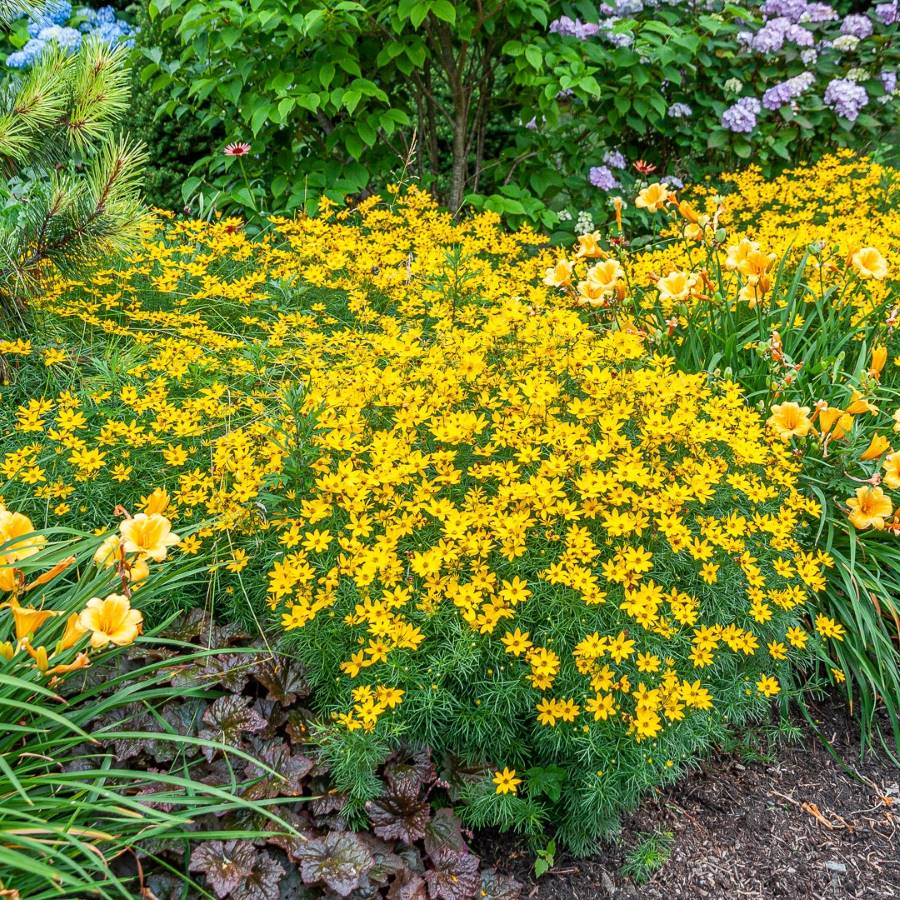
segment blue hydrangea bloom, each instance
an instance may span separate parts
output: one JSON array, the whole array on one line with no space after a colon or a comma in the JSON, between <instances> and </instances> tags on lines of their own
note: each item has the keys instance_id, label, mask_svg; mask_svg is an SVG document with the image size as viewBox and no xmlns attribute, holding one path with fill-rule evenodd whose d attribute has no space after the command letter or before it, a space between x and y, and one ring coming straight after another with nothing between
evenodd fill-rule
<instances>
[{"instance_id":1,"label":"blue hydrangea bloom","mask_svg":"<svg viewBox=\"0 0 900 900\"><path fill-rule=\"evenodd\" d=\"M33 65L46 48L51 45L59 46L68 52L76 52L84 37L89 35L110 44L124 43L128 46L133 46L133 29L123 20L117 18L115 9L109 5L98 8L82 7L73 12L72 3L67 0L51 0L40 11L30 15L26 28L30 39L22 49L9 55L5 61L9 68L24 69ZM81 20L77 28L69 24L74 16Z\"/></svg>"}]
</instances>

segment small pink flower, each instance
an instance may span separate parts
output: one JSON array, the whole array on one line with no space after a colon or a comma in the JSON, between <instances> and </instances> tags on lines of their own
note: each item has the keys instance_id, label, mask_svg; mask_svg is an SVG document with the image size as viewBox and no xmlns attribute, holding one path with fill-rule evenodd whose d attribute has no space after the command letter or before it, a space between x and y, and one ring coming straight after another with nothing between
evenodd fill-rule
<instances>
[{"instance_id":1,"label":"small pink flower","mask_svg":"<svg viewBox=\"0 0 900 900\"><path fill-rule=\"evenodd\" d=\"M243 142L235 142L228 145L224 148L224 155L234 157L244 156L250 153L251 148L250 144Z\"/></svg>"}]
</instances>

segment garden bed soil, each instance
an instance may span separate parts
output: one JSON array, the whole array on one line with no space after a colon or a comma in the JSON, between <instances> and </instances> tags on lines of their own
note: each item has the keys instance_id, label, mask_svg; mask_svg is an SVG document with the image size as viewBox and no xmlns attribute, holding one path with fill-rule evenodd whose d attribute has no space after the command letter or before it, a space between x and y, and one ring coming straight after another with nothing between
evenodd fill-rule
<instances>
[{"instance_id":1,"label":"garden bed soil","mask_svg":"<svg viewBox=\"0 0 900 900\"><path fill-rule=\"evenodd\" d=\"M814 711L822 735L844 762L845 769L808 728L799 742L780 745L766 753L736 752L718 755L697 771L647 801L624 821L621 840L584 860L558 854L552 869L538 880L532 873L532 856L526 845L497 835L497 843L482 835L474 847L485 863L514 876L526 886L522 897L544 900L636 900L779 898L826 900L900 898L900 770L884 752L860 755L853 722L839 698ZM621 872L630 852L651 832L671 832L671 858L640 886Z\"/></svg>"}]
</instances>

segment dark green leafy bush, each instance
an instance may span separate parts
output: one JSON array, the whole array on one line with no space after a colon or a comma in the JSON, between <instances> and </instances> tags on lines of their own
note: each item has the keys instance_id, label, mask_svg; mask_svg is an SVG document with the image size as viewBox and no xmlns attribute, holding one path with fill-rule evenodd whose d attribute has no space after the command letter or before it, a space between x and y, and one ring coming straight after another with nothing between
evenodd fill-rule
<instances>
[{"instance_id":1,"label":"dark green leafy bush","mask_svg":"<svg viewBox=\"0 0 900 900\"><path fill-rule=\"evenodd\" d=\"M632 186L606 155L623 153L626 166L645 158L663 175L684 179L753 158L770 171L787 161L819 155L827 145L875 145L893 124L897 28L887 7L841 19L830 8L780 0L703 7L622 0L599 9L589 3L451 3L439 0L370 3L268 0L239 5L226 0L151 0L150 9L164 31L179 34L184 48L177 56L148 50L154 86L168 110L223 127L229 141L250 144L247 161L225 156L213 147L184 185L185 198L199 193L209 202L250 211L310 209L323 192L333 199L379 190L389 180L417 178L454 211L466 202L549 228L582 212L582 229L609 216L609 192Z\"/></svg>"}]
</instances>

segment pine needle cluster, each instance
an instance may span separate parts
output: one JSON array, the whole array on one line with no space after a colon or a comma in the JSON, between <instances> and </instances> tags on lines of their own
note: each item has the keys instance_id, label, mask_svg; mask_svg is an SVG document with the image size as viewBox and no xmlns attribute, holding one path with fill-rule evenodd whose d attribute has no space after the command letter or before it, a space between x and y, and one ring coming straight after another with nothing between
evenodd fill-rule
<instances>
[{"instance_id":1,"label":"pine needle cluster","mask_svg":"<svg viewBox=\"0 0 900 900\"><path fill-rule=\"evenodd\" d=\"M131 81L127 63L127 50L95 40L86 40L76 54L68 54L59 47L47 50L29 71L0 89L0 163L4 176L0 184L3 210L0 214L0 316L11 324L24 324L28 300L49 265L68 271L102 255L122 250L138 235L145 215L138 190L146 154L141 146L118 132L118 124L128 108ZM0 26L23 11L20 0L0 1Z\"/></svg>"}]
</instances>

